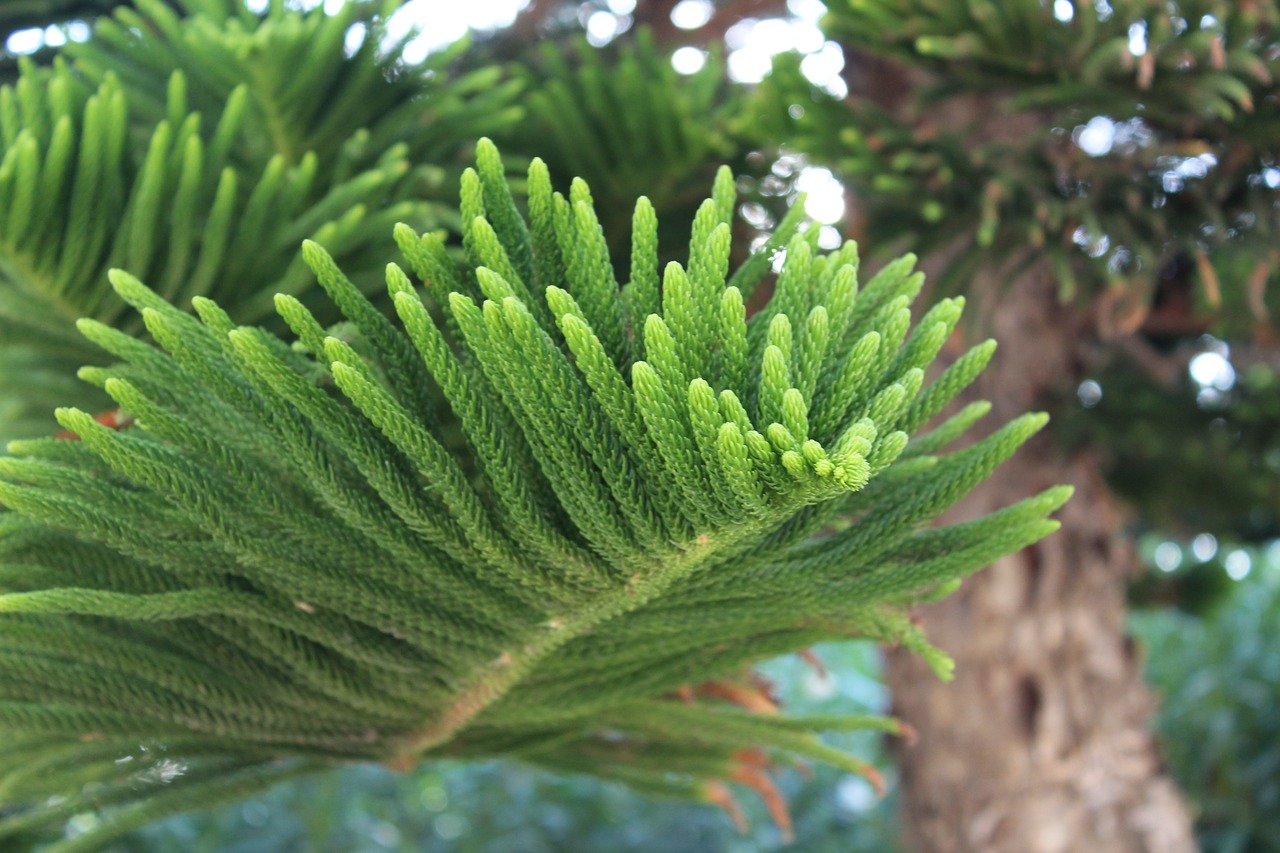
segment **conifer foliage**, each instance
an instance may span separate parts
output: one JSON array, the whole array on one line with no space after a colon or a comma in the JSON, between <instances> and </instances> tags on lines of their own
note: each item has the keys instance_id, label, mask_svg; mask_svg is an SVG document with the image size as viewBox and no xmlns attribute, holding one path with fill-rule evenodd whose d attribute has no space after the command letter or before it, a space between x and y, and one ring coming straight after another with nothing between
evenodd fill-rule
<instances>
[{"instance_id":1,"label":"conifer foliage","mask_svg":"<svg viewBox=\"0 0 1280 853\"><path fill-rule=\"evenodd\" d=\"M643 791L733 804L725 783L734 779L775 798L766 770L776 759L809 758L871 773L862 762L821 743L818 732L867 727L899 732L898 722L880 718L792 718L776 715L747 668L752 661L850 635L908 644L946 674L948 661L910 626L904 605L949 591L962 576L1049 533L1069 490L1059 487L975 521L922 528L1044 425L1043 415L1025 415L955 452L945 452L987 409L978 403L921 432L992 357L991 342L977 346L928 384L923 378L961 314L962 299L943 300L912 324L910 306L923 281L906 256L859 287L854 244L823 255L793 221L731 275L727 265L735 183L725 168L696 216L687 264L658 265L654 208L642 197L635 206L629 279L620 290L587 184L557 194L541 160L529 167L528 219L517 210L496 149L485 141L462 181L464 270L457 268L440 237L397 225L393 234L405 261L385 267L396 323L374 307L318 243L305 244L306 263L347 321L328 331L294 295L275 298L294 342L236 323L213 300L197 295L192 317L122 270L110 275L117 294L138 312L155 346L89 318L79 330L119 362L81 371L135 420L119 430L68 407L57 418L77 438L14 441L0 470L0 720L0 839L49 830L89 810L101 821L46 848L57 853L86 850L159 815L242 795L280 778L347 761L380 761L399 768L434 758L515 757L544 767L623 780ZM785 248L775 294L748 320L743 305Z\"/></svg>"},{"instance_id":2,"label":"conifer foliage","mask_svg":"<svg viewBox=\"0 0 1280 853\"><path fill-rule=\"evenodd\" d=\"M395 45L380 44L381 25L395 4L349 3L335 14L296 11L277 1L259 16L233 0L181 0L181 14L160 0L142 0L98 21L91 42L69 45L50 68L27 63L15 85L0 88L0 390L0 440L46 433L52 406L70 399L97 405L98 398L71 397L74 368L97 356L75 333L71 321L83 315L133 330L142 328L106 285L107 268L127 267L168 299L185 303L198 294L216 299L243 321L258 321L272 313L271 293L282 290L305 298L311 278L297 251L303 238L322 239L360 285L381 288L382 258L374 247L398 220L429 228L453 223L455 212L432 198L440 167L473 141L482 126L497 130L512 119L513 84L497 85L498 68L455 77L441 73L449 55L406 69ZM358 26L368 34L357 46L346 41Z\"/></svg>"},{"instance_id":3,"label":"conifer foliage","mask_svg":"<svg viewBox=\"0 0 1280 853\"><path fill-rule=\"evenodd\" d=\"M1190 268L1202 310L1238 335L1260 331L1277 314L1275 237L1280 221L1275 163L1280 155L1280 49L1276 46L1280 7L1274 0L1113 0L1095 3L1018 0L997 4L917 0L838 0L823 21L827 34L852 48L898 61L918 75L920 99L894 98L878 106L864 93L846 102L816 92L799 72L797 57L781 58L763 92L761 117L776 122L773 132L813 158L830 163L857 188L867 210L867 238L880 243L901 239L923 254L948 247L947 284L956 289L1000 269L1004 278L1047 260L1066 301L1104 294L1100 322L1109 333L1138 328L1163 284ZM786 114L793 102L806 106L799 120Z\"/></svg>"},{"instance_id":4,"label":"conifer foliage","mask_svg":"<svg viewBox=\"0 0 1280 853\"><path fill-rule=\"evenodd\" d=\"M591 46L584 38L565 46L546 41L526 63L513 67L511 76L526 83L528 118L502 145L543 157L555 171L553 177L583 177L600 203L601 223L611 239L625 238L630 203L643 193L659 212L688 211L679 217L664 217L664 228L680 226L680 243L689 240L688 224L719 162L742 155L744 127L756 118L745 109L742 92L727 81L722 62L709 61L691 75L675 71L668 52L655 44L650 30L641 27L630 41L603 49ZM660 233L660 247L666 249L669 236Z\"/></svg>"}]
</instances>

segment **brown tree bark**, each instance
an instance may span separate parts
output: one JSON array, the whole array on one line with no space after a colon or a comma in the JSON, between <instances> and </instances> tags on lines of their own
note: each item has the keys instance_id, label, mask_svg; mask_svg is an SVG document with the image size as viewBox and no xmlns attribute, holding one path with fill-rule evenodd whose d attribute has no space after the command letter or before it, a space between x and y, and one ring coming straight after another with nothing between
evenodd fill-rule
<instances>
[{"instance_id":1,"label":"brown tree bark","mask_svg":"<svg viewBox=\"0 0 1280 853\"><path fill-rule=\"evenodd\" d=\"M1156 702L1142 680L1140 663L1125 628L1124 586L1135 565L1134 548L1123 528L1125 518L1106 487L1097 458L1087 452L1066 456L1042 433L952 512L956 520L988 512L1058 482L1075 485L1076 495L1058 515L1064 526L1056 534L967 580L955 596L918 612L929 638L957 659L956 679L941 684L917 658L901 650L889 653L888 676L895 713L918 729L919 743L899 750L903 817L909 849L931 853L1121 853L1182 853L1195 849L1188 811L1162 767L1149 727ZM1097 346L1090 319L1073 307L1058 305L1051 277L1035 272L1003 291L993 319L1000 350L975 392L993 403L996 424L1075 388L1082 378L1089 348Z\"/></svg>"}]
</instances>

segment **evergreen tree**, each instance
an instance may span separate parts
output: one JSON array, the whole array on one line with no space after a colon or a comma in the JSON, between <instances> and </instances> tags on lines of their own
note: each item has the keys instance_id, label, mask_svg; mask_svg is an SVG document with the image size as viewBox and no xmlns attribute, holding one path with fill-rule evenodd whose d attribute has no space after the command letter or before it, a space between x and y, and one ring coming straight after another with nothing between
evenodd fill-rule
<instances>
[{"instance_id":1,"label":"evergreen tree","mask_svg":"<svg viewBox=\"0 0 1280 853\"><path fill-rule=\"evenodd\" d=\"M980 388L1000 412L1060 404L1119 351L1168 374L1158 343L1210 329L1274 342L1277 210L1277 6L1269 2L955 3L951 2L830 2L826 30L847 45L850 98L840 101L815 92L790 62L780 65L762 103L801 152L834 166L859 192L858 230L874 245L901 238L940 268L945 289L965 288L1013 357ZM903 753L905 822L911 842L932 850L1190 850L1193 844L1185 809L1176 801L1147 733L1151 707L1122 620L1125 580L1137 566L1131 544L1116 533L1126 518L1103 483L1099 448L1058 449L1043 443L1008 470L1012 483L1072 481L1081 493L1063 519L1065 533L978 578L949 602L926 612L925 625L958 651L961 678L943 694L906 659L892 657L891 680L899 712L923 726L922 747ZM970 512L1001 502L1004 487L994 483L970 502ZM1186 503L1215 501L1212 493L1180 495ZM805 106L799 121L785 112L793 102ZM1235 485L1219 476L1215 492Z\"/></svg>"}]
</instances>

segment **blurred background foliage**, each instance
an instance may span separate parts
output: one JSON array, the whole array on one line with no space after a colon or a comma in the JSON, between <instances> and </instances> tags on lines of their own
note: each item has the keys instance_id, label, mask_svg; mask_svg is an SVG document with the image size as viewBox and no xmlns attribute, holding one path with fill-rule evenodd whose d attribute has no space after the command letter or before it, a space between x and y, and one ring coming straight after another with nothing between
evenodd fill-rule
<instances>
[{"instance_id":1,"label":"blurred background foliage","mask_svg":"<svg viewBox=\"0 0 1280 853\"><path fill-rule=\"evenodd\" d=\"M985 269L1001 269L1008 280L1035 263L1050 262L1065 301L1102 294L1100 325L1111 335L1135 330L1149 320L1154 303L1183 288L1200 313L1234 335L1260 330L1278 311L1275 233L1280 232L1280 99L1275 86L1280 57L1273 44L1280 16L1274 3L1213 0L971 3L942 0L832 0L823 28L841 44L904 62L913 69L916 92L856 88L868 69L852 63L844 71L853 94L813 85L798 54L783 54L756 99L791 147L835 168L859 195L856 226L872 244L891 253L908 246L922 254L946 247L951 259L941 274L944 287L959 288Z\"/></svg>"},{"instance_id":2,"label":"blurred background foliage","mask_svg":"<svg viewBox=\"0 0 1280 853\"><path fill-rule=\"evenodd\" d=\"M1129 502L1147 569L1131 586L1132 630L1145 651L1148 678L1165 699L1157 724L1166 759L1195 812L1200 843L1211 853L1280 852L1280 396L1280 351L1272 325L1280 312L1280 101L1276 98L1280 21L1273 2L1105 0L997 4L928 0L720 0L473 3L446 22L432 17L447 5L414 0L423 33L389 27L415 63L428 57L425 119L408 135L404 121L366 153L406 141L433 194L469 153L457 141L489 132L515 160L538 155L587 178L601 207L615 212L605 231L626 234L633 196L647 192L672 221L683 222L721 161L743 176L738 235L762 240L803 190L824 246L854 235L879 252L946 247L953 253L944 287L964 281L980 266L1003 265L1011 278L1033 253L1051 260L1064 299L1086 299L1136 337L1137 346L1100 356L1084 382L1060 388L1057 436L1066 448L1096 448L1113 489ZM517 765L434 766L401 775L361 766L286 785L236 807L173 818L116 844L113 853L192 851L481 851L761 851L781 848L780 836L759 803L747 803L751 829L740 835L722 813L649 800L595 780L553 777ZM878 801L864 781L818 768L784 774L800 851L898 850L894 793ZM42 63L65 44L87 64L130 46L127 26L112 43L87 43L93 19L122 4L109 0L25 0L0 5L0 77L14 79L20 56ZM886 708L877 649L848 645L817 650L828 674L794 657L766 668L788 709L833 712ZM893 92L852 92L864 71L861 47L896 56L920 67L927 96L905 111ZM950 122L949 104L974 92L1000 94L1002 107L1026 122L1001 129ZM236 82L194 81L190 96L216 114ZM335 145L314 116L298 120L298 150ZM137 107L148 123L164 118L164 89ZM59 376L48 376L50 394L66 395ZM673 252L688 235L663 233Z\"/></svg>"},{"instance_id":3,"label":"blurred background foliage","mask_svg":"<svg viewBox=\"0 0 1280 853\"><path fill-rule=\"evenodd\" d=\"M1131 622L1147 653L1147 675L1162 694L1163 705L1157 724L1166 760L1195 809L1198 839L1205 853L1269 853L1280 849L1280 647L1275 640L1280 614L1280 542L1263 547L1219 548L1217 555L1208 555L1208 544L1201 540L1202 559L1193 551L1195 543L1186 543L1186 565L1180 562L1168 572L1172 577L1200 570L1238 578L1210 612L1197 615L1164 606L1135 612ZM1173 553L1167 548L1164 567L1173 563ZM1175 544L1167 540L1154 544L1156 549Z\"/></svg>"},{"instance_id":4,"label":"blurred background foliage","mask_svg":"<svg viewBox=\"0 0 1280 853\"><path fill-rule=\"evenodd\" d=\"M1113 489L1140 510L1143 526L1191 535L1203 533L1230 540L1259 542L1280 537L1280 377L1271 353L1246 343L1235 347L1208 334L1175 343L1169 357L1185 369L1171 375L1166 385L1156 381L1131 359L1121 357L1075 389L1074 414L1061 422L1056 435L1066 443L1101 448Z\"/></svg>"}]
</instances>

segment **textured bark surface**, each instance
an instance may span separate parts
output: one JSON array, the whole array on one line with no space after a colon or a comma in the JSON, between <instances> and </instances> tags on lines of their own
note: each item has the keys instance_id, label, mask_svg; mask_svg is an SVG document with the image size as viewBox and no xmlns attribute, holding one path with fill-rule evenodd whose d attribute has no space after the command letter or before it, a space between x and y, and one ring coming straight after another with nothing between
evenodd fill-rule
<instances>
[{"instance_id":1,"label":"textured bark surface","mask_svg":"<svg viewBox=\"0 0 1280 853\"><path fill-rule=\"evenodd\" d=\"M1056 483L1072 483L1077 493L1059 515L1064 527L1048 539L970 578L953 598L919 609L929 639L957 658L957 676L951 684L940 683L917 658L901 650L889 653L888 677L896 714L919 730L919 743L899 751L904 817L909 849L934 853L1045 853L1142 851L1176 853L1195 850L1188 812L1161 765L1149 726L1156 702L1142 681L1140 661L1124 630L1124 586L1136 560L1120 512L1110 496L1095 459L1083 454L1065 459L1044 434L1023 449L951 513L957 521L999 508ZM1057 305L1048 276L1028 276L1003 294L993 324L1000 347L976 394L993 402L992 422L1000 424L1024 410L1044 408L1049 395L1072 389L1080 380L1091 336L1087 318Z\"/></svg>"}]
</instances>

